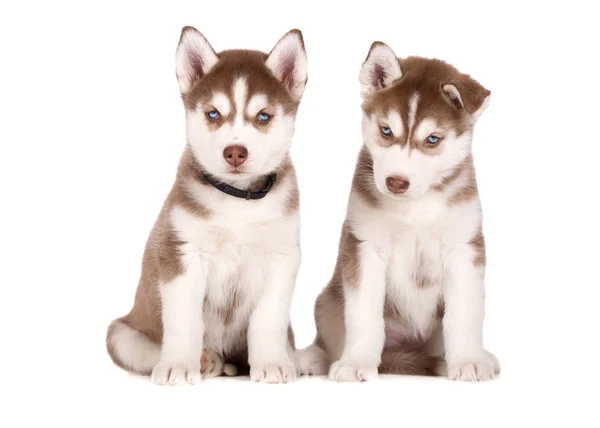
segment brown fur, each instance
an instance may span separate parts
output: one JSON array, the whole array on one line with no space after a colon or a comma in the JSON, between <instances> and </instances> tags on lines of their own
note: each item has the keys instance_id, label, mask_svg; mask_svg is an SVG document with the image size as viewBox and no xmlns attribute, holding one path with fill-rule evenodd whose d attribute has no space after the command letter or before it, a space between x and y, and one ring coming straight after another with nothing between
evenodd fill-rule
<instances>
[{"instance_id":1,"label":"brown fur","mask_svg":"<svg viewBox=\"0 0 600 428\"><path fill-rule=\"evenodd\" d=\"M363 146L359 154L352 183L352 191L359 195L366 202L373 207L377 207L379 204L379 192L376 187L374 179L373 166L373 161L372 156L367 147Z\"/></svg>"},{"instance_id":2,"label":"brown fur","mask_svg":"<svg viewBox=\"0 0 600 428\"><path fill-rule=\"evenodd\" d=\"M468 156L462 164L461 162L461 167L460 176L464 177L467 181L464 185L454 190L448 201L448 205L452 205L469 201L478 196L478 191L475 172L472 159L472 156Z\"/></svg>"},{"instance_id":3,"label":"brown fur","mask_svg":"<svg viewBox=\"0 0 600 428\"><path fill-rule=\"evenodd\" d=\"M440 192L445 190L457 180L463 172L467 163L472 163L472 155L469 155L465 160L457 165L451 173L447 176L439 183L431 187L435 190Z\"/></svg>"},{"instance_id":4,"label":"brown fur","mask_svg":"<svg viewBox=\"0 0 600 428\"><path fill-rule=\"evenodd\" d=\"M443 299L439 299L441 300L438 303L436 313L436 317L440 320L442 320L445 314L445 304Z\"/></svg>"},{"instance_id":5,"label":"brown fur","mask_svg":"<svg viewBox=\"0 0 600 428\"><path fill-rule=\"evenodd\" d=\"M439 284L440 278L432 277L430 265L436 262L428 259L425 254L423 254L417 247L415 258L415 264L413 268L413 282L416 287L421 288L427 288Z\"/></svg>"},{"instance_id":6,"label":"brown fur","mask_svg":"<svg viewBox=\"0 0 600 428\"><path fill-rule=\"evenodd\" d=\"M107 339L106 344L108 353L115 365L126 371L132 372L143 375L150 375L150 371L139 371L132 367L125 365L118 357L114 346L111 340L107 340L111 337L116 333L116 330L125 326L129 327L126 321L125 317L118 319L113 321L109 326L107 332Z\"/></svg>"},{"instance_id":7,"label":"brown fur","mask_svg":"<svg viewBox=\"0 0 600 428\"><path fill-rule=\"evenodd\" d=\"M479 231L473 239L469 243L475 252L475 256L472 263L476 266L485 266L486 262L486 256L485 241L484 236L482 231Z\"/></svg>"},{"instance_id":8,"label":"brown fur","mask_svg":"<svg viewBox=\"0 0 600 428\"><path fill-rule=\"evenodd\" d=\"M390 298L386 296L384 303L383 315L385 320L391 320L402 324L406 324L408 322L406 318L400 310L399 310L397 305Z\"/></svg>"},{"instance_id":9,"label":"brown fur","mask_svg":"<svg viewBox=\"0 0 600 428\"><path fill-rule=\"evenodd\" d=\"M406 375L429 376L435 376L439 375L443 360L442 358L428 355L420 351L408 351L401 349L389 349L383 351L381 363L377 371L382 374L397 374Z\"/></svg>"},{"instance_id":10,"label":"brown fur","mask_svg":"<svg viewBox=\"0 0 600 428\"><path fill-rule=\"evenodd\" d=\"M419 101L415 119L415 125L427 117L435 120L439 126L456 130L458 136L472 129L471 114L479 108L490 92L469 76L461 73L457 69L441 60L416 57L410 57L399 60L403 76L387 88L372 93L364 102L362 107L364 112L370 117L374 115L385 117L390 110L398 111L404 124L404 129L408 129L408 115L410 99L414 93L419 93ZM434 155L439 152L439 144L433 146L423 141L416 141L406 132L400 136L386 136L381 133L378 143L383 146L388 146L392 144L409 145L425 154ZM464 106L457 105L442 88L445 84L453 84L460 91Z\"/></svg>"},{"instance_id":11,"label":"brown fur","mask_svg":"<svg viewBox=\"0 0 600 428\"><path fill-rule=\"evenodd\" d=\"M343 313L344 304L343 289L343 283L338 263L335 268L334 273L327 286L322 291L317 298L315 304L314 313L317 332L315 343L327 353L332 352L328 348L328 344L323 335L324 326L330 322L330 317L335 317L335 310L336 308Z\"/></svg>"},{"instance_id":12,"label":"brown fur","mask_svg":"<svg viewBox=\"0 0 600 428\"><path fill-rule=\"evenodd\" d=\"M355 288L359 285L360 272L359 251L359 245L361 241L357 239L348 223L344 223L341 236L339 248L339 263L341 270L341 275L344 285L348 287Z\"/></svg>"},{"instance_id":13,"label":"brown fur","mask_svg":"<svg viewBox=\"0 0 600 428\"><path fill-rule=\"evenodd\" d=\"M218 307L218 312L222 318L224 326L228 326L233 321L235 313L238 309L243 299L242 293L239 288L234 288L233 294L229 302L224 306Z\"/></svg>"},{"instance_id":14,"label":"brown fur","mask_svg":"<svg viewBox=\"0 0 600 428\"><path fill-rule=\"evenodd\" d=\"M244 76L248 84L247 103L256 94L265 94L270 103L283 106L284 114L296 114L299 103L295 101L287 90L277 81L275 77L265 64L267 54L258 51L244 50L227 50L218 54L219 61L190 91L182 96L185 107L189 110L194 110L198 104L203 104L206 112L210 110L210 103L215 93L222 93L233 100L233 85L238 78ZM229 118L236 117L235 105L231 105L232 109ZM254 118L246 118L246 120L254 122ZM227 117L220 119L226 121Z\"/></svg>"},{"instance_id":15,"label":"brown fur","mask_svg":"<svg viewBox=\"0 0 600 428\"><path fill-rule=\"evenodd\" d=\"M291 191L288 195L285 206L284 210L287 215L295 213L299 211L300 202L300 198L298 186L297 181L294 179ZM278 177L292 176L295 177L296 175L294 166L291 161L288 157L284 162L280 168L278 173Z\"/></svg>"}]
</instances>

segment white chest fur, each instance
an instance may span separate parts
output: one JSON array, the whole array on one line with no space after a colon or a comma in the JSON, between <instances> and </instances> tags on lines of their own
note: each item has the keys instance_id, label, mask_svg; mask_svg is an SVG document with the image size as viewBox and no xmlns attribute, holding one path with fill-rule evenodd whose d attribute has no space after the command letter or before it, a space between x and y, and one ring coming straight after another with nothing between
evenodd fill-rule
<instances>
[{"instance_id":1,"label":"white chest fur","mask_svg":"<svg viewBox=\"0 0 600 428\"><path fill-rule=\"evenodd\" d=\"M437 324L438 305L442 302L443 281L447 255L457 243L470 241L480 224L480 209L478 201L458 207L448 207L445 198L435 195L427 196L417 201L405 201L383 200L383 205L376 208L367 205L357 195L352 195L349 203L348 218L358 239L374 242L381 257L387 261L386 282L386 306L389 314L397 314L386 319L387 334L394 334L420 340L427 338Z\"/></svg>"},{"instance_id":2,"label":"white chest fur","mask_svg":"<svg viewBox=\"0 0 600 428\"><path fill-rule=\"evenodd\" d=\"M171 212L171 222L180 240L185 243L180 247L186 263L202 263L207 272L204 311L205 343L218 352L227 352L245 343L245 331L248 325L248 319L263 291L264 279L267 273L269 257L276 252L287 251L299 251L298 246L299 222L298 216L254 215L253 209L234 212L227 215L213 215L207 219L200 218L188 213L185 209L175 206Z\"/></svg>"},{"instance_id":3,"label":"white chest fur","mask_svg":"<svg viewBox=\"0 0 600 428\"><path fill-rule=\"evenodd\" d=\"M415 338L425 338L430 335L435 320L438 304L440 300L442 291L443 263L443 248L440 240L422 233L406 233L392 242L388 267L386 275L386 293L388 304L393 305L400 316L398 322L402 326L396 326L396 329L402 328L405 334Z\"/></svg>"}]
</instances>

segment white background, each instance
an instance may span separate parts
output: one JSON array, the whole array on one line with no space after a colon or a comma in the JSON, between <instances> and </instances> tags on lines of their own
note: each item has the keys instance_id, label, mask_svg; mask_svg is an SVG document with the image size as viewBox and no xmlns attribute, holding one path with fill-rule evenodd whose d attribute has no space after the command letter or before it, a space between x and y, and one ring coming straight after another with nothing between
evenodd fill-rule
<instances>
[{"instance_id":1,"label":"white background","mask_svg":"<svg viewBox=\"0 0 600 428\"><path fill-rule=\"evenodd\" d=\"M103 3L3 2L0 8L0 269L1 299L0 426L56 423L81 426L175 426L305 425L336 424L419 426L490 426L572 422L574 426L598 426L598 389L599 227L599 88L597 11L573 0L561 5L505 2L445 3L366 1L337 7L329 2L233 2L213 0L163 4ZM271 49L280 36L295 26L303 31L309 60L309 80L298 115L293 151L301 189L303 259L291 315L300 348L314 339L313 301L332 273L355 159L361 144L358 71L373 40L383 40L400 56L417 55L443 58L471 75L492 91L492 103L477 125L474 147L488 249L486 346L501 359L502 379L483 384L458 384L446 380L389 376L368 384L333 384L324 379L304 378L291 385L259 385L243 380L218 379L193 387L161 388L114 367L105 350L104 339L107 323L131 309L145 241L173 178L184 143L184 112L175 78L174 53L183 25L193 25L203 32L217 51L229 48Z\"/></svg>"}]
</instances>

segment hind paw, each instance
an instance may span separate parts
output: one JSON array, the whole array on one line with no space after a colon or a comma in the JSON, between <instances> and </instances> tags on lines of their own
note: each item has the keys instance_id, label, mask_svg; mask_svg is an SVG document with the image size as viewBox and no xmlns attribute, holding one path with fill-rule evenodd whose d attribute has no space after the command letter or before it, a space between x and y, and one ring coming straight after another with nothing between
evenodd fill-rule
<instances>
[{"instance_id":1,"label":"hind paw","mask_svg":"<svg viewBox=\"0 0 600 428\"><path fill-rule=\"evenodd\" d=\"M219 354L210 348L204 348L201 359L201 372L203 380L219 376L224 374L228 376L233 376L237 375L238 369L234 365L225 363Z\"/></svg>"},{"instance_id":2,"label":"hind paw","mask_svg":"<svg viewBox=\"0 0 600 428\"><path fill-rule=\"evenodd\" d=\"M223 369L224 365L222 358L213 350L209 348L204 348L202 353L201 362L201 373L203 379L207 379L219 376L223 373Z\"/></svg>"},{"instance_id":3,"label":"hind paw","mask_svg":"<svg viewBox=\"0 0 600 428\"><path fill-rule=\"evenodd\" d=\"M329 365L328 358L325 352L320 348L315 345L312 345L305 349L296 351L295 354L296 365L299 373L305 375L324 375L328 373Z\"/></svg>"}]
</instances>

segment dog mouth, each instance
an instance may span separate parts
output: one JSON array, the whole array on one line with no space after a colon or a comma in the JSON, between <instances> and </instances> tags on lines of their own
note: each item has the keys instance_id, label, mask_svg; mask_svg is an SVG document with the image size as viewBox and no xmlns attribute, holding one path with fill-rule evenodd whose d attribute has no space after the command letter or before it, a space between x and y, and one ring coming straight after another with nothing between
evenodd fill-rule
<instances>
[{"instance_id":1,"label":"dog mouth","mask_svg":"<svg viewBox=\"0 0 600 428\"><path fill-rule=\"evenodd\" d=\"M385 192L380 192L382 193L386 196L391 198L395 200L402 200L411 199L410 193L408 196L406 193L395 193L388 191L383 191Z\"/></svg>"},{"instance_id":2,"label":"dog mouth","mask_svg":"<svg viewBox=\"0 0 600 428\"><path fill-rule=\"evenodd\" d=\"M242 169L234 168L228 171L229 174L236 175L241 175L246 173L246 171Z\"/></svg>"},{"instance_id":3,"label":"dog mouth","mask_svg":"<svg viewBox=\"0 0 600 428\"><path fill-rule=\"evenodd\" d=\"M227 164L223 166L225 166L222 170L223 173L227 175L236 175L234 176L242 175L248 172L246 165L238 164L240 165L231 165Z\"/></svg>"}]
</instances>

